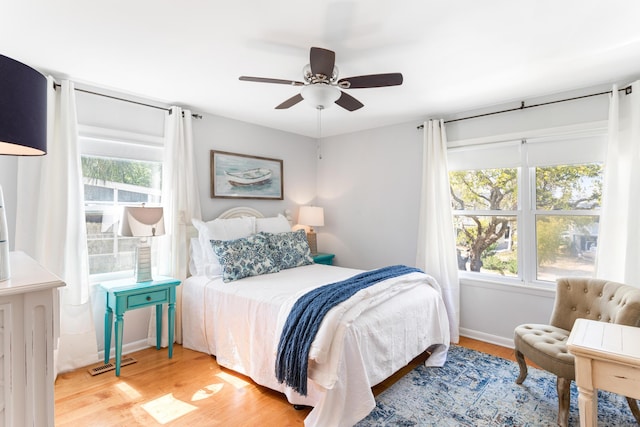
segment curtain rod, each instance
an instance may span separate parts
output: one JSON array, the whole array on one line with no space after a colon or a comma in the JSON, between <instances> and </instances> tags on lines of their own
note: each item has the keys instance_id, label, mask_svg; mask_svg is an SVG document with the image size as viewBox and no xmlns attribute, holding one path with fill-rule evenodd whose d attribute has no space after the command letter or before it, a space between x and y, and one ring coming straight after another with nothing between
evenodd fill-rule
<instances>
[{"instance_id":1,"label":"curtain rod","mask_svg":"<svg viewBox=\"0 0 640 427\"><path fill-rule=\"evenodd\" d=\"M95 95L135 104L143 106L162 110L167 111L171 114L171 110L166 108L153 105L137 101L122 98L93 91L77 88L73 89L77 91ZM192 113L191 116L196 119L201 119L204 117L200 114ZM54 82L54 89L61 86L59 84Z\"/></svg>"},{"instance_id":2,"label":"curtain rod","mask_svg":"<svg viewBox=\"0 0 640 427\"><path fill-rule=\"evenodd\" d=\"M611 91L607 91L585 95L537 104L525 105L525 101L521 101L521 106L519 107L508 109L487 113L481 114L444 121L445 124L460 121L476 118L510 112L548 105L558 103L564 102L601 95L610 94L613 92ZM626 95L633 93L631 85L626 87L618 90L619 91L624 91ZM424 128L424 124L422 124L417 126L418 131L419 130Z\"/></svg>"}]
</instances>

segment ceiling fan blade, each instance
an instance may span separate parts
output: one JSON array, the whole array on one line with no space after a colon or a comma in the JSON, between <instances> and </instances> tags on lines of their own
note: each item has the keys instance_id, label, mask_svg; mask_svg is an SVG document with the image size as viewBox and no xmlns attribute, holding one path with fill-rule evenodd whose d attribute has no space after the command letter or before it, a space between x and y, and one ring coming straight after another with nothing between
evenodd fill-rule
<instances>
[{"instance_id":1,"label":"ceiling fan blade","mask_svg":"<svg viewBox=\"0 0 640 427\"><path fill-rule=\"evenodd\" d=\"M279 105L274 108L276 109L286 109L302 101L303 97L299 94L296 95L288 99Z\"/></svg>"},{"instance_id":2,"label":"ceiling fan blade","mask_svg":"<svg viewBox=\"0 0 640 427\"><path fill-rule=\"evenodd\" d=\"M265 78L260 77L240 76L239 80L243 81L247 81L265 83L270 83L283 84L295 86L303 86L304 84L303 82L288 80L281 79Z\"/></svg>"},{"instance_id":3,"label":"ceiling fan blade","mask_svg":"<svg viewBox=\"0 0 640 427\"><path fill-rule=\"evenodd\" d=\"M315 75L321 74L329 78L332 76L335 63L335 52L326 49L315 47L311 47L310 54L310 65L312 73Z\"/></svg>"},{"instance_id":4,"label":"ceiling fan blade","mask_svg":"<svg viewBox=\"0 0 640 427\"><path fill-rule=\"evenodd\" d=\"M403 77L401 73L390 73L386 74L378 74L358 76L340 79L337 84L343 88L355 89L356 88L365 88L382 87L400 85L403 83ZM345 86L347 82L350 86Z\"/></svg>"},{"instance_id":5,"label":"ceiling fan blade","mask_svg":"<svg viewBox=\"0 0 640 427\"><path fill-rule=\"evenodd\" d=\"M362 103L350 95L346 94L346 93L341 91L341 95L339 99L335 101L336 104L350 111L354 111L364 106Z\"/></svg>"}]
</instances>

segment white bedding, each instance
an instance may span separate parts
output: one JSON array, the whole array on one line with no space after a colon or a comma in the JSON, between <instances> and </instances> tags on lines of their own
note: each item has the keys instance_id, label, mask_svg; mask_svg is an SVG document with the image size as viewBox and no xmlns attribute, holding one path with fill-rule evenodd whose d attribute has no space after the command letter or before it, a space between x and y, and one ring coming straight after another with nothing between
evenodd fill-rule
<instances>
[{"instance_id":1,"label":"white bedding","mask_svg":"<svg viewBox=\"0 0 640 427\"><path fill-rule=\"evenodd\" d=\"M437 283L428 275L416 273L389 280L404 281L401 286L390 287L382 283L366 293L342 308L347 316L335 316L334 332L326 332L324 321L310 353L308 396L302 396L277 381L275 375L275 361L277 344L284 319L298 295L318 286L342 280L362 271L325 265L315 264L225 283L220 279L211 280L203 276L191 277L183 284L183 347L215 355L220 365L249 376L257 383L286 394L289 402L315 407L304 421L306 426L350 426L366 416L376 406L371 387L387 378L433 344L442 344L426 362L431 366L443 366L450 338L447 316ZM327 335L343 337L338 343L328 339ZM388 294L383 288L393 289L393 295Z\"/></svg>"}]
</instances>

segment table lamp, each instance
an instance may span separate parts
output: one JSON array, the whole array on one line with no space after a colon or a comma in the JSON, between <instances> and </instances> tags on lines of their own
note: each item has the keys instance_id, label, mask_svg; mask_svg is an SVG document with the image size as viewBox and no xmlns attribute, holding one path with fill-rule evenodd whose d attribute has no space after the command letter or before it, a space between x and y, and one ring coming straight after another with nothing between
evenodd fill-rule
<instances>
[{"instance_id":1,"label":"table lamp","mask_svg":"<svg viewBox=\"0 0 640 427\"><path fill-rule=\"evenodd\" d=\"M47 88L46 78L39 72L26 65L0 54L0 155L25 156L36 156L46 154L47 132ZM9 252L9 242L3 193L0 186L0 282L10 278Z\"/></svg>"},{"instance_id":2,"label":"table lamp","mask_svg":"<svg viewBox=\"0 0 640 427\"><path fill-rule=\"evenodd\" d=\"M324 226L324 213L322 207L308 206L301 206L299 212L298 224L309 226L310 230L307 234L307 238L312 255L317 255L317 240L315 231L312 227L317 226Z\"/></svg>"},{"instance_id":3,"label":"table lamp","mask_svg":"<svg viewBox=\"0 0 640 427\"><path fill-rule=\"evenodd\" d=\"M136 257L134 275L138 283L145 282L153 280L151 270L152 266L151 257L151 248L150 243L147 238L165 234L163 214L163 207L143 207L125 207L123 213L120 223L119 235L127 237L139 237L140 240L136 248Z\"/></svg>"}]
</instances>

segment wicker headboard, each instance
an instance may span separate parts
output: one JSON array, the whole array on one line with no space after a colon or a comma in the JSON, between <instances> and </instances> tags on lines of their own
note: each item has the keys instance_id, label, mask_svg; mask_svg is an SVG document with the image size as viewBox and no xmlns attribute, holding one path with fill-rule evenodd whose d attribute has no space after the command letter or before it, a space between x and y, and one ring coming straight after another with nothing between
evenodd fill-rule
<instances>
[{"instance_id":1,"label":"wicker headboard","mask_svg":"<svg viewBox=\"0 0 640 427\"><path fill-rule=\"evenodd\" d=\"M223 219L235 218L242 217L249 217L264 218L263 214L257 210L249 207L236 207L227 210L218 216L218 218Z\"/></svg>"},{"instance_id":2,"label":"wicker headboard","mask_svg":"<svg viewBox=\"0 0 640 427\"><path fill-rule=\"evenodd\" d=\"M249 207L234 207L236 208L231 208L225 211L218 216L218 218L223 219L235 218L242 217L249 217L264 218L265 216L259 211L253 208ZM291 211L288 209L283 210L283 214L290 224L293 226L293 219L291 215Z\"/></svg>"}]
</instances>

